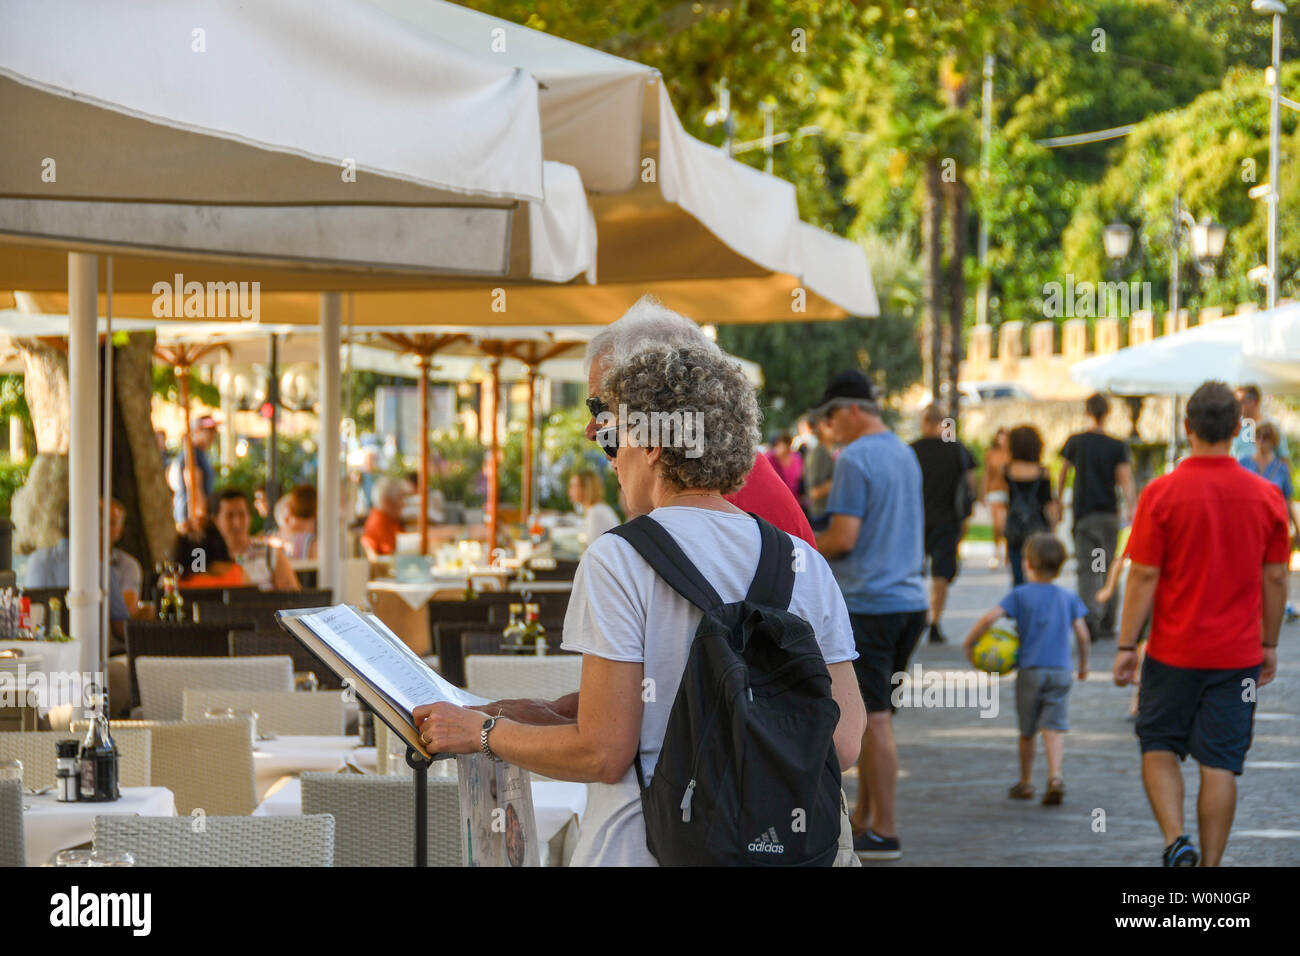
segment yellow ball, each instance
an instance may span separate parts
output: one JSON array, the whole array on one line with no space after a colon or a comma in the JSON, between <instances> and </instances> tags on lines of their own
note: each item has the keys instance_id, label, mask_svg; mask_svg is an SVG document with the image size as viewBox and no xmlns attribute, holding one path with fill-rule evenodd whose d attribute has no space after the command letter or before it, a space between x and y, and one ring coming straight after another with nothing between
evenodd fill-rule
<instances>
[{"instance_id":1,"label":"yellow ball","mask_svg":"<svg viewBox=\"0 0 1300 956\"><path fill-rule=\"evenodd\" d=\"M979 638L972 647L972 657L974 664L982 670L999 674L1006 674L1015 669L1018 660L1019 642L1014 626L1010 624L1000 624L993 627Z\"/></svg>"}]
</instances>

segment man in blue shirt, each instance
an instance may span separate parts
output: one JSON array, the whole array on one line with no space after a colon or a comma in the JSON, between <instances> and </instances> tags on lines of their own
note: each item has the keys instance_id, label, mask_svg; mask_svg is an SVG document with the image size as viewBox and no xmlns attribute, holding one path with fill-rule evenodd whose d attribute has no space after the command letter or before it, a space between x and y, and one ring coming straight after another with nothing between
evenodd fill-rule
<instances>
[{"instance_id":1,"label":"man in blue shirt","mask_svg":"<svg viewBox=\"0 0 1300 956\"><path fill-rule=\"evenodd\" d=\"M861 372L853 370L838 374L827 387L816 413L824 418L834 442L842 448L836 462L826 510L830 517L827 529L817 535L818 550L827 557L849 610L859 657L854 663L868 715L868 729L859 760L859 793L853 817L855 849L861 859L898 859L901 855L894 810L898 763L893 733L891 692L895 675L902 674L925 626L928 602L924 579L924 513L921 470L914 452L883 423L873 386Z\"/></svg>"},{"instance_id":2,"label":"man in blue shirt","mask_svg":"<svg viewBox=\"0 0 1300 956\"><path fill-rule=\"evenodd\" d=\"M201 519L207 512L207 507L214 490L215 473L205 451L216 441L218 421L210 415L202 415L195 419L192 432L192 442L196 472L195 478L198 495L195 505L195 516ZM167 471L167 481L173 492L173 516L179 532L184 533L189 530L188 495L184 472L185 450L183 441L181 449L169 465Z\"/></svg>"}]
</instances>

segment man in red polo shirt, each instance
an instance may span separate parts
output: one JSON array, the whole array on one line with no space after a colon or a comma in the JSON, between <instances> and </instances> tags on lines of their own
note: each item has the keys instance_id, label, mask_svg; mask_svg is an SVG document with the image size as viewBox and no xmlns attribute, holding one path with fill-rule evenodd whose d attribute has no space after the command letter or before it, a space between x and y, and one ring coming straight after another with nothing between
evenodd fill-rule
<instances>
[{"instance_id":1,"label":"man in red polo shirt","mask_svg":"<svg viewBox=\"0 0 1300 956\"><path fill-rule=\"evenodd\" d=\"M1270 682L1276 674L1276 647L1286 599L1290 544L1285 506L1273 485L1239 466L1229 451L1239 426L1240 406L1234 393L1221 382L1206 382L1188 400L1185 425L1192 452L1174 471L1150 483L1139 499L1127 551L1131 561L1113 679L1121 686L1131 683L1137 667L1136 644L1143 622L1151 615L1151 631L1141 677L1136 731L1142 752L1143 782L1166 846L1164 866L1219 865L1235 812L1236 782L1251 742L1257 688ZM1190 753L1200 765L1198 824L1202 857L1183 831L1183 780L1179 762Z\"/></svg>"}]
</instances>

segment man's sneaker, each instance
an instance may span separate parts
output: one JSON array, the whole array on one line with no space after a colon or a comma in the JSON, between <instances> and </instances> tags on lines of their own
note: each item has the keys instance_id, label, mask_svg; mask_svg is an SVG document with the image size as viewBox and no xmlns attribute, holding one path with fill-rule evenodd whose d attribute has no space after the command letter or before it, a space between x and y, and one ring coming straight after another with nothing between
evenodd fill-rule
<instances>
[{"instance_id":1,"label":"man's sneaker","mask_svg":"<svg viewBox=\"0 0 1300 956\"><path fill-rule=\"evenodd\" d=\"M897 836L883 837L869 829L860 835L854 837L854 850L860 860L896 860L901 858L901 845Z\"/></svg>"},{"instance_id":2,"label":"man's sneaker","mask_svg":"<svg viewBox=\"0 0 1300 956\"><path fill-rule=\"evenodd\" d=\"M928 639L930 644L934 644L939 645L948 643L945 636L936 622L935 623L930 626Z\"/></svg>"},{"instance_id":3,"label":"man's sneaker","mask_svg":"<svg viewBox=\"0 0 1300 956\"><path fill-rule=\"evenodd\" d=\"M1199 862L1199 855L1187 835L1180 835L1171 845L1164 850L1162 859L1164 867L1196 867Z\"/></svg>"}]
</instances>

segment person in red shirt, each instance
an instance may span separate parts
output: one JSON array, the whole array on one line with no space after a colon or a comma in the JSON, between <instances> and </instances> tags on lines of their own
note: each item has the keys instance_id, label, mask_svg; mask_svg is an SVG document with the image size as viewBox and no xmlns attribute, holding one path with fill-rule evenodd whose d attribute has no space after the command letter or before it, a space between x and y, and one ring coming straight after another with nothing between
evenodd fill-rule
<instances>
[{"instance_id":1,"label":"person in red shirt","mask_svg":"<svg viewBox=\"0 0 1300 956\"><path fill-rule=\"evenodd\" d=\"M407 495L404 484L394 479L387 479L381 483L376 492L376 502L364 524L361 541L369 557L392 554L396 551L396 536L403 531L401 517Z\"/></svg>"},{"instance_id":2,"label":"person in red shirt","mask_svg":"<svg viewBox=\"0 0 1300 956\"><path fill-rule=\"evenodd\" d=\"M1269 683L1276 674L1276 648L1286 600L1290 545L1285 507L1274 486L1240 466L1230 454L1231 442L1239 427L1240 405L1234 393L1222 382L1206 382L1188 400L1185 425L1192 452L1173 472L1155 480L1140 495L1127 550L1131 560L1114 671L1115 682L1122 687L1132 682L1137 668L1136 644L1144 621L1151 616L1151 629L1141 675L1136 732L1141 746L1143 782L1166 844L1163 860L1165 866L1219 865L1235 813L1236 782L1251 742L1257 688ZM1183 830L1183 779L1178 762L1190 753L1200 765L1198 816L1201 856Z\"/></svg>"}]
</instances>

